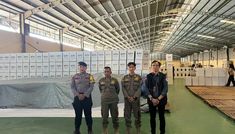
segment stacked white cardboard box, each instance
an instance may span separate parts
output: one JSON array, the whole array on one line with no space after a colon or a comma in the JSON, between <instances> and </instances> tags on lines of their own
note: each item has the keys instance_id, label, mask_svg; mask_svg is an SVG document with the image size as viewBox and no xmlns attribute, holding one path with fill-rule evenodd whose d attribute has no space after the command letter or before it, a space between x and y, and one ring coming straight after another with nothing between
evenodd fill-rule
<instances>
[{"instance_id":1,"label":"stacked white cardboard box","mask_svg":"<svg viewBox=\"0 0 235 134\"><path fill-rule=\"evenodd\" d=\"M96 72L101 73L102 73L105 65L105 52L103 51L99 51L97 52L98 58L98 71Z\"/></svg>"},{"instance_id":2,"label":"stacked white cardboard box","mask_svg":"<svg viewBox=\"0 0 235 134\"><path fill-rule=\"evenodd\" d=\"M104 52L105 56L104 59L105 57L105 66L110 67L112 67L112 51L106 51Z\"/></svg>"},{"instance_id":3,"label":"stacked white cardboard box","mask_svg":"<svg viewBox=\"0 0 235 134\"><path fill-rule=\"evenodd\" d=\"M227 77L226 69L222 68L197 68L196 71L196 76L192 77L186 77L185 79L185 83L186 85L201 86L223 86L227 83L226 82L228 75Z\"/></svg>"},{"instance_id":4,"label":"stacked white cardboard box","mask_svg":"<svg viewBox=\"0 0 235 134\"><path fill-rule=\"evenodd\" d=\"M92 51L94 52L91 52L91 57L90 68L91 72L90 70L91 74L94 74L98 72L98 55L96 51ZM88 63L87 61L86 63Z\"/></svg>"},{"instance_id":5,"label":"stacked white cardboard box","mask_svg":"<svg viewBox=\"0 0 235 134\"><path fill-rule=\"evenodd\" d=\"M137 66L136 73L141 74L142 71L148 74L149 70L149 64L150 60L149 51L139 50L122 50L118 51L116 50L114 51L101 51L91 52L87 51L71 52L60 52L38 53L27 53L5 54L0 54L0 80L18 79L27 78L42 78L42 77L46 78L50 77L51 78L65 77L72 76L78 72L79 67L78 62L82 61L86 62L88 66L86 71L93 74L99 72L99 73L103 72L104 66L109 66L112 68L113 74L128 74L127 67L127 63L132 62L136 62Z\"/></svg>"},{"instance_id":6,"label":"stacked white cardboard box","mask_svg":"<svg viewBox=\"0 0 235 134\"><path fill-rule=\"evenodd\" d=\"M120 51L119 55L120 54L119 68L119 74L126 74L127 66L127 51L125 50L121 51Z\"/></svg>"},{"instance_id":7,"label":"stacked white cardboard box","mask_svg":"<svg viewBox=\"0 0 235 134\"><path fill-rule=\"evenodd\" d=\"M141 74L142 74L142 69L145 73L148 69L149 71L150 63L149 65L150 61L150 52L145 50L136 50L135 57L136 69L136 73Z\"/></svg>"},{"instance_id":8,"label":"stacked white cardboard box","mask_svg":"<svg viewBox=\"0 0 235 134\"><path fill-rule=\"evenodd\" d=\"M111 66L113 74L119 74L119 63L120 55L119 51L112 51L112 59Z\"/></svg>"},{"instance_id":9,"label":"stacked white cardboard box","mask_svg":"<svg viewBox=\"0 0 235 134\"><path fill-rule=\"evenodd\" d=\"M12 79L16 79L16 54L9 54L9 62L10 60L9 67L9 73L10 73L8 78L11 80ZM5 68L6 70L6 67Z\"/></svg>"},{"instance_id":10,"label":"stacked white cardboard box","mask_svg":"<svg viewBox=\"0 0 235 134\"><path fill-rule=\"evenodd\" d=\"M90 73L91 71L91 52L88 51L84 51L83 54L83 60L87 65L87 72ZM80 60L78 61L77 59L77 62L80 62ZM94 53L94 57L95 59L95 55ZM92 69L92 70L96 70L94 69L96 68ZM97 55L96 54L96 56L97 56Z\"/></svg>"},{"instance_id":11,"label":"stacked white cardboard box","mask_svg":"<svg viewBox=\"0 0 235 134\"><path fill-rule=\"evenodd\" d=\"M69 65L69 76L72 76L77 73L77 67L78 69L77 62L77 61L81 60L81 57L83 61L83 53L79 52L69 52L70 57L69 55L69 62L70 60ZM79 59L77 59L77 56L80 55Z\"/></svg>"}]
</instances>

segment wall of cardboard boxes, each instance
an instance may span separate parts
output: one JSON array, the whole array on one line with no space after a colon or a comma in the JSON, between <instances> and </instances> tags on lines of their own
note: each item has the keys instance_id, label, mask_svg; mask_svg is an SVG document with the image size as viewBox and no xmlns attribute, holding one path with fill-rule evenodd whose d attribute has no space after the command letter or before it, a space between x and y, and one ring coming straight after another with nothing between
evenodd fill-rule
<instances>
[{"instance_id":1,"label":"wall of cardboard boxes","mask_svg":"<svg viewBox=\"0 0 235 134\"><path fill-rule=\"evenodd\" d=\"M87 72L94 74L103 72L104 66L109 66L113 69L113 74L127 74L127 63L132 61L136 62L137 66L136 73L141 74L143 70L145 73L147 69L148 71L150 59L150 55L149 51L141 50L121 50L119 51L97 51L91 52L87 51L69 52L59 52L37 53L26 53L4 54L0 54L0 80L12 80L16 79L39 78L57 78L73 76L74 74L78 72L78 62L83 61L87 63L88 67Z\"/></svg>"},{"instance_id":2,"label":"wall of cardboard boxes","mask_svg":"<svg viewBox=\"0 0 235 134\"><path fill-rule=\"evenodd\" d=\"M196 71L196 76L191 76L185 77L185 85L192 86L224 86L226 84L228 76L226 69L222 68L197 68Z\"/></svg>"},{"instance_id":3,"label":"wall of cardboard boxes","mask_svg":"<svg viewBox=\"0 0 235 134\"><path fill-rule=\"evenodd\" d=\"M193 69L190 67L175 67L175 69L174 74L175 74L174 78L184 78L190 76L191 76L192 72ZM165 68L161 68L161 72L166 73L167 73L167 69Z\"/></svg>"}]
</instances>

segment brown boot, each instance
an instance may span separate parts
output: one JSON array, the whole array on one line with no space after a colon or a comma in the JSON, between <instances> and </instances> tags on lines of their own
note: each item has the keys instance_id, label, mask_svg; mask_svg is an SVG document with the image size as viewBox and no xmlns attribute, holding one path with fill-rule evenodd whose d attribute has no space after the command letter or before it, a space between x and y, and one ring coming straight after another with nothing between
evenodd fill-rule
<instances>
[{"instance_id":1,"label":"brown boot","mask_svg":"<svg viewBox=\"0 0 235 134\"><path fill-rule=\"evenodd\" d=\"M140 134L140 127L138 127L136 128L137 134Z\"/></svg>"},{"instance_id":2,"label":"brown boot","mask_svg":"<svg viewBox=\"0 0 235 134\"><path fill-rule=\"evenodd\" d=\"M104 128L103 129L103 134L108 134L108 128L106 127Z\"/></svg>"},{"instance_id":3,"label":"brown boot","mask_svg":"<svg viewBox=\"0 0 235 134\"><path fill-rule=\"evenodd\" d=\"M131 134L131 129L132 128L128 127L126 129L126 134Z\"/></svg>"},{"instance_id":4,"label":"brown boot","mask_svg":"<svg viewBox=\"0 0 235 134\"><path fill-rule=\"evenodd\" d=\"M115 128L114 130L114 134L119 134L119 128Z\"/></svg>"}]
</instances>

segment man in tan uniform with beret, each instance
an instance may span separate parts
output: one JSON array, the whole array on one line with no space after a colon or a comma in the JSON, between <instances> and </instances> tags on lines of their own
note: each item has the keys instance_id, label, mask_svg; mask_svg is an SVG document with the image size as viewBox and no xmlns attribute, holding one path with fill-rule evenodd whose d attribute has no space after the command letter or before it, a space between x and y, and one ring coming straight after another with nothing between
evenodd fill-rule
<instances>
[{"instance_id":1,"label":"man in tan uniform with beret","mask_svg":"<svg viewBox=\"0 0 235 134\"><path fill-rule=\"evenodd\" d=\"M122 90L123 92L125 105L124 106L124 115L126 123L126 132L127 134L131 134L131 114L133 110L133 112L135 119L136 134L140 134L141 121L140 104L141 89L142 79L140 75L136 74L135 75L136 64L133 62L129 62L128 65L129 74L125 75L122 79Z\"/></svg>"},{"instance_id":2,"label":"man in tan uniform with beret","mask_svg":"<svg viewBox=\"0 0 235 134\"><path fill-rule=\"evenodd\" d=\"M114 131L115 134L119 134L119 130L118 113L118 105L117 107L119 100L118 96L120 89L119 84L117 79L113 77L111 77L112 72L110 67L104 67L104 73L105 77L101 78L99 81L99 87L101 95L101 112L103 120L103 134L108 134L108 123L109 111L110 111L112 118L113 125Z\"/></svg>"}]
</instances>

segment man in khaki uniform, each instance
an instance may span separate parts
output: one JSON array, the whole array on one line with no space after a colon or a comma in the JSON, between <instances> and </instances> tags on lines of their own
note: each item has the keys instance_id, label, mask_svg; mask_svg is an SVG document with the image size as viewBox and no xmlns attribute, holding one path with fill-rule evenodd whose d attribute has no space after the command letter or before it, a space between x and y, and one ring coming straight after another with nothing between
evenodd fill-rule
<instances>
[{"instance_id":1,"label":"man in khaki uniform","mask_svg":"<svg viewBox=\"0 0 235 134\"><path fill-rule=\"evenodd\" d=\"M103 120L103 134L108 134L108 125L109 109L112 117L112 119L114 131L115 134L119 134L119 129L118 131L119 126L118 117L118 107L117 105L119 101L118 95L120 90L119 84L117 79L112 77L111 76L112 72L110 67L105 67L104 70L105 77L101 78L99 81L99 87L101 95L101 112Z\"/></svg>"},{"instance_id":2,"label":"man in khaki uniform","mask_svg":"<svg viewBox=\"0 0 235 134\"><path fill-rule=\"evenodd\" d=\"M137 133L138 134L140 134L141 120L140 105L141 87L142 80L140 75L136 74L135 75L136 64L133 62L129 62L128 65L129 74L125 75L122 80L122 92L123 90L125 104L124 109L124 115L126 123L126 130L127 134L130 134L131 122L131 114L133 110L133 112L135 119L135 125Z\"/></svg>"}]
</instances>

